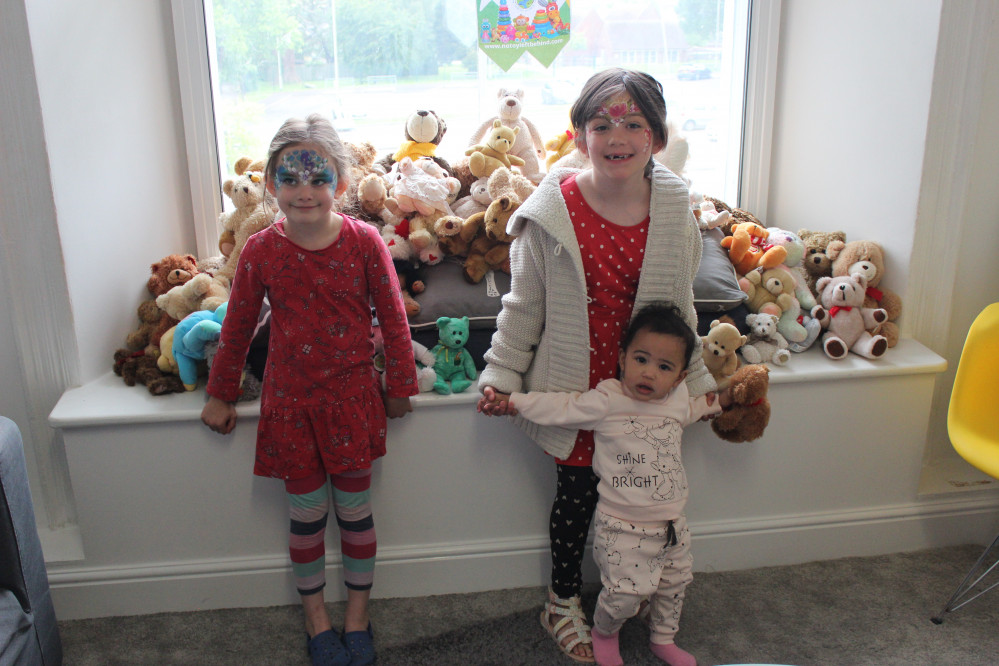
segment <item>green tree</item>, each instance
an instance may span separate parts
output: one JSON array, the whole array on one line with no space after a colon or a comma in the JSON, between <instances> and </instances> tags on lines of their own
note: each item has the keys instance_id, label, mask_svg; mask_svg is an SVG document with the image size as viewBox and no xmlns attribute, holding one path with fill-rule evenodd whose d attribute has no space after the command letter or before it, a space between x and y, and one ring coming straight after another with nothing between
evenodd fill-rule
<instances>
[{"instance_id":1,"label":"green tree","mask_svg":"<svg viewBox=\"0 0 999 666\"><path fill-rule=\"evenodd\" d=\"M241 91L252 89L265 71L276 71L279 64L279 53L289 48L293 48L301 42L297 20L286 14L287 4L279 0L213 0L213 19L216 41L219 74L222 82L238 85Z\"/></svg>"},{"instance_id":2,"label":"green tree","mask_svg":"<svg viewBox=\"0 0 999 666\"><path fill-rule=\"evenodd\" d=\"M363 2L337 2L338 40L341 60L340 73L360 78L373 75L394 75L402 77L437 73L437 54L435 44L442 28L431 23L436 4L436 0L383 0L375 4Z\"/></svg>"}]
</instances>

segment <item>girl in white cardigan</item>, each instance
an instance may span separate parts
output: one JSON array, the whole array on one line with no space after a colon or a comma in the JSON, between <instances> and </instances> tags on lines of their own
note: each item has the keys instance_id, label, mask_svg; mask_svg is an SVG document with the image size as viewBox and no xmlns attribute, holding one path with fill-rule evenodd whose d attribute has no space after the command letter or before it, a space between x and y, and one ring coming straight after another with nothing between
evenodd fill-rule
<instances>
[{"instance_id":1,"label":"girl in white cardigan","mask_svg":"<svg viewBox=\"0 0 999 666\"><path fill-rule=\"evenodd\" d=\"M579 152L592 163L586 170L553 169L512 217L506 230L516 237L510 253L512 279L479 383L483 395L478 408L485 413L503 413L510 393L533 391L584 391L615 375L621 337L634 311L653 301L666 301L678 307L691 330L697 330L692 287L701 257L701 239L684 181L651 158L667 144L666 111L661 84L645 73L613 68L592 76L569 112ZM541 620L562 651L579 662L593 662L590 631L579 603L584 549L597 498L597 478L592 470L593 432L557 426L540 426L517 417L518 424L557 461L558 479L550 526L552 561L551 589ZM698 337L685 383L695 398L715 389L714 381L701 360Z\"/></svg>"}]
</instances>

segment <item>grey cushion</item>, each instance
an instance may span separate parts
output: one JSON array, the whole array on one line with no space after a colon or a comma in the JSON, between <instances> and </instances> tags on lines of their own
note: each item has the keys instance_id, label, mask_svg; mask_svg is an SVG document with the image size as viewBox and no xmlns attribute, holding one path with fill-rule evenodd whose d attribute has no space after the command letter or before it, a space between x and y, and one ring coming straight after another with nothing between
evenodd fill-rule
<instances>
[{"instance_id":1,"label":"grey cushion","mask_svg":"<svg viewBox=\"0 0 999 666\"><path fill-rule=\"evenodd\" d=\"M739 288L738 277L725 249L719 245L725 234L718 228L702 232L702 240L703 246L701 262L693 285L695 309L699 312L709 313L727 311L743 303L747 295Z\"/></svg>"},{"instance_id":2,"label":"grey cushion","mask_svg":"<svg viewBox=\"0 0 999 666\"><path fill-rule=\"evenodd\" d=\"M438 265L421 267L420 274L426 287L424 292L415 296L415 300L421 305L421 312L410 320L411 330L416 331L432 329L436 332L436 321L440 316L455 317L469 316L471 329L494 329L496 317L502 307L501 298L510 289L510 276L501 271L493 271L477 284L471 284L463 278L462 259L455 257L447 257Z\"/></svg>"}]
</instances>

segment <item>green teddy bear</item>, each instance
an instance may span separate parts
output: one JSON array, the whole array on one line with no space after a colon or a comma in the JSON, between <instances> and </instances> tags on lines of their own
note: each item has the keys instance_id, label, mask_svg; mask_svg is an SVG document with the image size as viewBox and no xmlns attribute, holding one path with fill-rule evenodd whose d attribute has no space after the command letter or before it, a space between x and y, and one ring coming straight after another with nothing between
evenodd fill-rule
<instances>
[{"instance_id":1,"label":"green teddy bear","mask_svg":"<svg viewBox=\"0 0 999 666\"><path fill-rule=\"evenodd\" d=\"M471 354L464 348L469 336L469 317L460 318L442 317L437 319L436 324L439 330L439 342L431 351L435 358L434 369L437 375L437 379L433 387L434 391L443 395L462 392L469 388L477 377L477 372Z\"/></svg>"}]
</instances>

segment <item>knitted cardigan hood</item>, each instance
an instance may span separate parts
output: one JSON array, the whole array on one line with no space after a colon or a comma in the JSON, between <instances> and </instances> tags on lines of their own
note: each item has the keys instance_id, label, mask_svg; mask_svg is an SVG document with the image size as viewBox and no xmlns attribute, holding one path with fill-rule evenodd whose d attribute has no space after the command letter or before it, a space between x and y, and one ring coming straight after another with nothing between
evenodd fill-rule
<instances>
[{"instance_id":1,"label":"knitted cardigan hood","mask_svg":"<svg viewBox=\"0 0 999 666\"><path fill-rule=\"evenodd\" d=\"M512 289L504 296L491 346L484 356L487 365L480 376L479 387L491 386L502 393L538 391L584 391L589 389L589 339L587 299L582 258L559 184L578 169L554 168L508 221L507 232L516 237L510 248ZM691 329L696 330L697 321L693 303L692 284L701 259L701 237L691 209L687 187L679 177L657 163L651 175L650 221L644 260L636 295L635 312L651 302L665 300L679 307ZM577 430L553 426L539 426L515 416L515 422L548 453L560 459L571 454ZM690 395L695 397L716 389L715 382L702 361L700 340L698 336L686 382Z\"/></svg>"}]
</instances>

